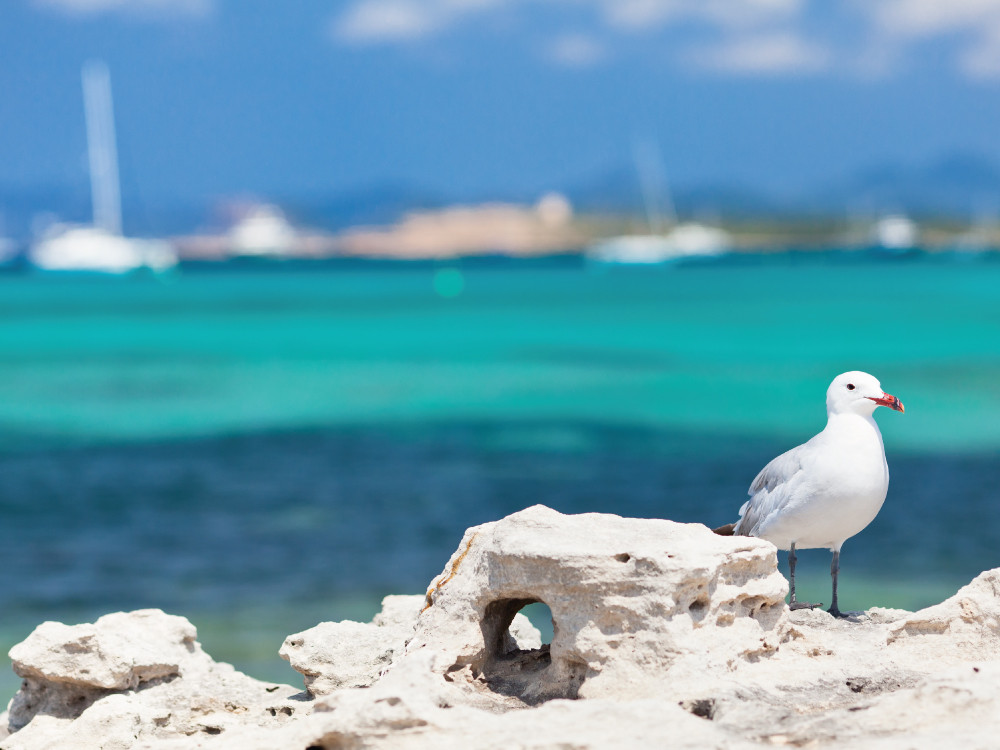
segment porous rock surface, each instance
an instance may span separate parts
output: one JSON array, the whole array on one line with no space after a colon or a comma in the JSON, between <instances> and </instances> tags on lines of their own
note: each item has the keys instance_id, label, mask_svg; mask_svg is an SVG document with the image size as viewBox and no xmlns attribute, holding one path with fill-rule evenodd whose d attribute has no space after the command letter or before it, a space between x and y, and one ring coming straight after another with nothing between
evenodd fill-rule
<instances>
[{"instance_id":1,"label":"porous rock surface","mask_svg":"<svg viewBox=\"0 0 1000 750\"><path fill-rule=\"evenodd\" d=\"M703 526L593 514L568 517L539 506L470 530L424 597L387 597L372 623L326 623L286 639L281 652L303 675L309 692L255 681L204 654L188 621L153 610L109 615L90 625L43 624L10 654L24 683L5 715L11 735L0 740L2 750L75 747L172 749L371 748L758 748L771 746L888 748L907 747L994 747L1000 730L1000 569L986 571L945 602L915 613L877 608L840 621L819 610L788 611L773 545L758 540L716 536ZM538 633L516 612L538 600L552 611L554 636L542 647Z\"/></svg>"},{"instance_id":2,"label":"porous rock surface","mask_svg":"<svg viewBox=\"0 0 1000 750\"><path fill-rule=\"evenodd\" d=\"M6 717L9 734L0 744L3 750L33 750L39 748L134 748L154 745L161 740L184 736L191 746L191 737L220 735L236 725L275 726L292 717L302 703L294 687L259 682L224 664L214 662L197 644L195 628L185 619L153 609L107 615L92 624L69 626L51 622L42 623L27 639L10 650L14 671L23 678L22 687L9 703Z\"/></svg>"},{"instance_id":3,"label":"porous rock surface","mask_svg":"<svg viewBox=\"0 0 1000 750\"><path fill-rule=\"evenodd\" d=\"M403 653L406 645L413 635L417 619L426 602L425 596L396 595L384 597L381 610L370 623L347 621L322 623L307 630L287 637L278 654L290 663L292 667L303 675L306 689L314 697L326 695L343 688L372 686ZM540 633L523 614L516 614L509 629L519 648L528 650L542 647Z\"/></svg>"},{"instance_id":4,"label":"porous rock surface","mask_svg":"<svg viewBox=\"0 0 1000 750\"><path fill-rule=\"evenodd\" d=\"M427 649L441 656L437 662L449 679L485 682L492 690L531 703L554 698L601 697L641 697L670 690L666 673L730 669L735 662L759 659L775 651L788 583L777 570L775 546L757 539L719 537L701 525L623 518L606 514L563 515L540 505L498 521L469 529L442 574L433 581L407 652ZM512 615L531 602L543 602L551 609L554 633L549 650L525 654L507 637Z\"/></svg>"}]
</instances>

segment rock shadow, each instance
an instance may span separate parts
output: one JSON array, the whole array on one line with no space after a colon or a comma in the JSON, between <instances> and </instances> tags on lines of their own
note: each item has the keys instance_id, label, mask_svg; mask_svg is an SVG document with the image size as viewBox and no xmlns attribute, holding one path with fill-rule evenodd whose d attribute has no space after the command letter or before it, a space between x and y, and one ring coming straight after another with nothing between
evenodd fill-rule
<instances>
[{"instance_id":1,"label":"rock shadow","mask_svg":"<svg viewBox=\"0 0 1000 750\"><path fill-rule=\"evenodd\" d=\"M552 642L535 649L522 650L510 632L510 627L515 615L528 605L538 603L549 605L540 598L528 596L523 598L508 598L495 601L486 606L481 626L484 642L481 676L488 688L494 692L519 699L530 706L555 698L576 699L585 676L585 666L581 664L553 664L552 653L559 639L559 627L554 615L552 625L553 633Z\"/></svg>"}]
</instances>

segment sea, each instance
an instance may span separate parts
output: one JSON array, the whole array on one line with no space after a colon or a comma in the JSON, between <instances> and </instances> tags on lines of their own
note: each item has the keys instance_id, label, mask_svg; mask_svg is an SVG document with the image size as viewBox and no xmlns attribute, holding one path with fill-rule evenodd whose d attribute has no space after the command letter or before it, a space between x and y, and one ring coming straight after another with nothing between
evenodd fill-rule
<instances>
[{"instance_id":1,"label":"sea","mask_svg":"<svg viewBox=\"0 0 1000 750\"><path fill-rule=\"evenodd\" d=\"M369 620L387 593L420 594L444 566L466 529L540 503L566 513L597 512L718 525L735 520L752 478L767 461L823 428L825 390L835 374L855 368L871 372L906 405L906 413L878 410L892 479L879 517L843 547L839 605L847 610L881 606L915 609L943 600L1000 558L1000 254L912 253L898 255L833 250L750 254L655 266L601 266L578 256L524 260L493 258L444 262L239 262L182 266L172 274L111 277L13 272L0 273L0 654L45 620L86 623L107 612L154 607L191 619L208 653L262 679L302 684L277 653L285 636L329 620ZM800 554L799 598L829 602L829 552L815 549ZM19 684L8 663L0 666L0 693L11 696Z\"/></svg>"}]
</instances>

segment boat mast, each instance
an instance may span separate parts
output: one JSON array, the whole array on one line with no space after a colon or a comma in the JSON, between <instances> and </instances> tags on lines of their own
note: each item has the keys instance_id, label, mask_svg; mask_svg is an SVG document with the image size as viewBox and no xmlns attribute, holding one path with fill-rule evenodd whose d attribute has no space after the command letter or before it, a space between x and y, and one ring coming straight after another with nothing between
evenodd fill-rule
<instances>
[{"instance_id":1,"label":"boat mast","mask_svg":"<svg viewBox=\"0 0 1000 750\"><path fill-rule=\"evenodd\" d=\"M647 221L651 234L662 234L666 226L677 224L676 211L662 169L662 159L657 142L651 139L636 139L633 143L633 156L637 169Z\"/></svg>"},{"instance_id":2,"label":"boat mast","mask_svg":"<svg viewBox=\"0 0 1000 750\"><path fill-rule=\"evenodd\" d=\"M121 235L122 227L120 190L109 70L103 62L92 61L85 64L82 73L93 210L93 221L95 226L113 235Z\"/></svg>"}]
</instances>

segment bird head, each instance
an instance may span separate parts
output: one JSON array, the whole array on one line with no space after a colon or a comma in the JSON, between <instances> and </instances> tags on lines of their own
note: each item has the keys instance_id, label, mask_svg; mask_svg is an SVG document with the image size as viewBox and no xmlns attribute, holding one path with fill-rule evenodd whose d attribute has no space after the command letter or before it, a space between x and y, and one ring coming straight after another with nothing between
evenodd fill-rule
<instances>
[{"instance_id":1,"label":"bird head","mask_svg":"<svg viewBox=\"0 0 1000 750\"><path fill-rule=\"evenodd\" d=\"M900 412L904 411L903 405L898 398L884 392L878 380L870 374L858 371L851 371L837 376L831 384L827 392L827 409L830 414L854 413L864 416L871 415L878 406L885 406Z\"/></svg>"}]
</instances>

